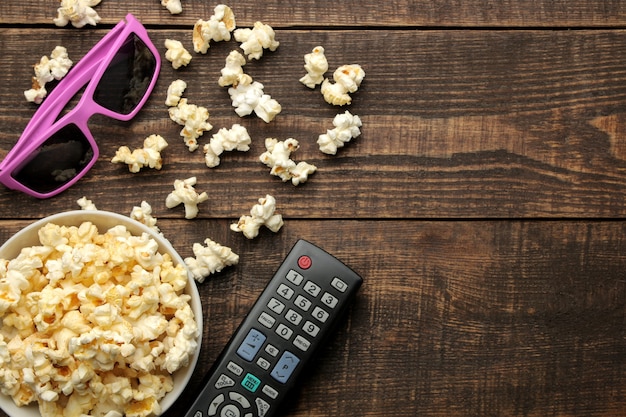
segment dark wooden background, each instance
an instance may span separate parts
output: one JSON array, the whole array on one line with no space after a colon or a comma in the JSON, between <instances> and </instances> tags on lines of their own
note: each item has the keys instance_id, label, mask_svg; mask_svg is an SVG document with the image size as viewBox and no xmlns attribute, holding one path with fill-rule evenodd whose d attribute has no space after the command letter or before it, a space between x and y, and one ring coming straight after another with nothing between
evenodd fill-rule
<instances>
[{"instance_id":1,"label":"dark wooden background","mask_svg":"<svg viewBox=\"0 0 626 417\"><path fill-rule=\"evenodd\" d=\"M154 95L132 123L117 123L95 116L90 124L101 148L101 161L75 186L58 197L42 201L0 188L0 242L37 218L78 207L76 200L85 195L101 209L126 214L144 199L152 205L160 227L183 257L192 255L191 245L210 237L239 253L241 263L198 285L204 304L206 325L200 364L191 385L197 385L286 253L298 237L313 241L346 262L366 279L347 321L321 354L318 363L285 411L285 416L626 416L626 110L626 1L552 0L320 1L247 0L231 3L239 27L250 27L257 19L273 26L281 47L244 67L284 109L271 124L235 115L226 90L216 85L220 70L235 42L213 44L206 55L195 54L189 67L175 71L165 60ZM96 8L103 21L95 28L58 28L52 24L58 3L29 0L0 2L0 158L13 146L37 106L25 101L22 92L30 87L32 65L58 45L64 45L75 62L128 11L144 23L163 56L165 38L181 40L190 51L193 22L210 17L217 2L182 0L184 13L174 17L156 1L105 0ZM346 108L332 107L297 81L304 74L302 57L317 45L324 45L331 70L348 63L360 63L367 74L349 109L363 120L362 135L332 157L320 153L315 141ZM250 152L224 154L219 168L207 169L200 150L189 154L164 104L168 84L178 77L188 82L188 102L208 107L214 129L199 140L203 145L217 129L241 122L254 138ZM258 160L266 137L299 139L302 148L292 157L318 165L318 172L298 188L277 179ZM265 230L252 242L227 228L266 194L274 195L286 225L277 235ZM168 140L163 169L130 174L124 166L108 162L119 146L140 147L144 138L156 132ZM182 208L166 209L165 200L175 179L198 176L197 190L210 194L197 219L184 220ZM192 399L192 388L181 398L181 408Z\"/></svg>"}]
</instances>

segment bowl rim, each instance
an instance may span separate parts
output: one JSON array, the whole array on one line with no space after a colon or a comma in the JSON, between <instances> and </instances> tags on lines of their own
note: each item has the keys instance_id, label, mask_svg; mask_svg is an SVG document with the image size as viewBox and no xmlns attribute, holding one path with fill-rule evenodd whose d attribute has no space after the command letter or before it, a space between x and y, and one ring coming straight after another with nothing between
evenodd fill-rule
<instances>
[{"instance_id":1,"label":"bowl rim","mask_svg":"<svg viewBox=\"0 0 626 417\"><path fill-rule=\"evenodd\" d=\"M31 235L48 223L69 226L77 226L87 221L91 222L98 227L99 233L103 233L116 225L124 225L132 235L140 235L146 233L157 242L161 253L168 252L175 264L181 264L187 272L188 280L184 292L191 296L190 305L194 314L198 328L197 347L187 366L179 369L172 375L174 388L162 398L160 403L163 414L172 406L185 390L190 381L199 360L203 335L203 312L201 299L194 279L183 259L178 253L169 240L151 228L136 220L118 213L102 210L70 210L47 216L35 221L16 232L0 246L0 259L13 259L19 254L25 243L20 240L33 242ZM14 402L11 397L0 393L0 408L11 417L40 417L38 406L36 402L19 408ZM15 249L10 248L15 245Z\"/></svg>"}]
</instances>

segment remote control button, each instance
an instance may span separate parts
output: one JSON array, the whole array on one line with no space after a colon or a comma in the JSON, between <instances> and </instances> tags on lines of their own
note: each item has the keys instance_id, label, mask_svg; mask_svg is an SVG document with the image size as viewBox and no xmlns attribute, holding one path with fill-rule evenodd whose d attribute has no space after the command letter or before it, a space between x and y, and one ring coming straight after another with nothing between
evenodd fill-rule
<instances>
[{"instance_id":1,"label":"remote control button","mask_svg":"<svg viewBox=\"0 0 626 417\"><path fill-rule=\"evenodd\" d=\"M258 416L260 417L264 417L267 413L270 407L270 406L267 402L260 398L256 398L255 401L257 408Z\"/></svg>"},{"instance_id":2,"label":"remote control button","mask_svg":"<svg viewBox=\"0 0 626 417\"><path fill-rule=\"evenodd\" d=\"M231 361L230 361L227 366L227 369L231 372L237 376L241 376L241 375L243 372L243 368L235 363Z\"/></svg>"},{"instance_id":3,"label":"remote control button","mask_svg":"<svg viewBox=\"0 0 626 417\"><path fill-rule=\"evenodd\" d=\"M306 321L302 329L309 335L312 337L318 336L317 335L319 331L321 329L313 323L309 321Z\"/></svg>"},{"instance_id":4,"label":"remote control button","mask_svg":"<svg viewBox=\"0 0 626 417\"><path fill-rule=\"evenodd\" d=\"M244 409L249 408L251 407L250 402L242 395L236 392L230 392L229 395L230 400L234 401L240 404Z\"/></svg>"},{"instance_id":5,"label":"remote control button","mask_svg":"<svg viewBox=\"0 0 626 417\"><path fill-rule=\"evenodd\" d=\"M272 357L276 357L278 355L279 351L279 349L274 346L270 344L268 344L265 348L265 352L272 356Z\"/></svg>"},{"instance_id":6,"label":"remote control button","mask_svg":"<svg viewBox=\"0 0 626 417\"><path fill-rule=\"evenodd\" d=\"M233 404L229 404L222 408L222 409L220 413L220 417L240 417L241 415L239 408Z\"/></svg>"},{"instance_id":7,"label":"remote control button","mask_svg":"<svg viewBox=\"0 0 626 417\"><path fill-rule=\"evenodd\" d=\"M242 386L249 391L253 393L257 390L261 383L261 381L255 376L249 373L244 377L244 378L241 383Z\"/></svg>"},{"instance_id":8,"label":"remote control button","mask_svg":"<svg viewBox=\"0 0 626 417\"><path fill-rule=\"evenodd\" d=\"M312 304L309 300L301 295L299 295L295 300L294 304L298 307L304 311L308 311Z\"/></svg>"},{"instance_id":9,"label":"remote control button","mask_svg":"<svg viewBox=\"0 0 626 417\"><path fill-rule=\"evenodd\" d=\"M294 339L293 343L294 345L303 351L307 351L309 348L311 344L308 340L303 337L299 335Z\"/></svg>"},{"instance_id":10,"label":"remote control button","mask_svg":"<svg viewBox=\"0 0 626 417\"><path fill-rule=\"evenodd\" d=\"M278 391L268 385L266 385L262 388L262 392L272 399L276 399L278 396Z\"/></svg>"},{"instance_id":11,"label":"remote control button","mask_svg":"<svg viewBox=\"0 0 626 417\"><path fill-rule=\"evenodd\" d=\"M284 339L289 340L293 333L293 330L283 324L281 324L276 328L276 333Z\"/></svg>"},{"instance_id":12,"label":"remote control button","mask_svg":"<svg viewBox=\"0 0 626 417\"><path fill-rule=\"evenodd\" d=\"M287 300L289 300L293 297L294 293L294 290L284 284L281 284L277 290L277 292L279 295Z\"/></svg>"},{"instance_id":13,"label":"remote control button","mask_svg":"<svg viewBox=\"0 0 626 417\"><path fill-rule=\"evenodd\" d=\"M299 325L303 317L298 313L295 311L290 309L286 314L286 319L291 323L295 325Z\"/></svg>"},{"instance_id":14,"label":"remote control button","mask_svg":"<svg viewBox=\"0 0 626 417\"><path fill-rule=\"evenodd\" d=\"M209 407L208 412L208 416L215 416L219 407L225 400L224 394L219 394L218 396L214 398Z\"/></svg>"},{"instance_id":15,"label":"remote control button","mask_svg":"<svg viewBox=\"0 0 626 417\"><path fill-rule=\"evenodd\" d=\"M328 319L329 315L329 313L319 307L316 307L313 311L312 313L313 317L323 323Z\"/></svg>"},{"instance_id":16,"label":"remote control button","mask_svg":"<svg viewBox=\"0 0 626 417\"><path fill-rule=\"evenodd\" d=\"M281 383L286 383L300 361L298 357L289 351L285 351L272 371L271 376L277 381Z\"/></svg>"},{"instance_id":17,"label":"remote control button","mask_svg":"<svg viewBox=\"0 0 626 417\"><path fill-rule=\"evenodd\" d=\"M331 308L333 308L337 305L338 301L338 299L332 295L328 293L324 293L324 294L321 299L324 304Z\"/></svg>"},{"instance_id":18,"label":"remote control button","mask_svg":"<svg viewBox=\"0 0 626 417\"><path fill-rule=\"evenodd\" d=\"M309 256L305 255L303 255L299 257L297 262L299 267L304 270L305 270L309 269L312 265L312 260Z\"/></svg>"},{"instance_id":19,"label":"remote control button","mask_svg":"<svg viewBox=\"0 0 626 417\"><path fill-rule=\"evenodd\" d=\"M215 384L215 388L219 390L219 389L223 389L229 387L231 387L235 385L235 381L231 378L224 374L221 374Z\"/></svg>"},{"instance_id":20,"label":"remote control button","mask_svg":"<svg viewBox=\"0 0 626 417\"><path fill-rule=\"evenodd\" d=\"M202 412L200 411L196 411L196 414L195 412L194 417L202 417Z\"/></svg>"},{"instance_id":21,"label":"remote control button","mask_svg":"<svg viewBox=\"0 0 626 417\"><path fill-rule=\"evenodd\" d=\"M273 317L268 314L264 312L258 317L258 322L264 326L270 329L272 328L276 321Z\"/></svg>"},{"instance_id":22,"label":"remote control button","mask_svg":"<svg viewBox=\"0 0 626 417\"><path fill-rule=\"evenodd\" d=\"M336 277L332 280L331 285L340 292L343 293L347 290L348 286L344 281L339 278Z\"/></svg>"},{"instance_id":23,"label":"remote control button","mask_svg":"<svg viewBox=\"0 0 626 417\"><path fill-rule=\"evenodd\" d=\"M285 304L274 298L271 298L267 305L269 309L279 315L284 311L285 305Z\"/></svg>"},{"instance_id":24,"label":"remote control button","mask_svg":"<svg viewBox=\"0 0 626 417\"><path fill-rule=\"evenodd\" d=\"M321 290L321 287L320 287L311 281L308 281L303 287L305 291L311 295L311 296L316 297L318 296Z\"/></svg>"},{"instance_id":25,"label":"remote control button","mask_svg":"<svg viewBox=\"0 0 626 417\"><path fill-rule=\"evenodd\" d=\"M271 365L269 361L266 359L262 357L258 357L260 358L256 362L258 366L264 370L268 370L269 369Z\"/></svg>"},{"instance_id":26,"label":"remote control button","mask_svg":"<svg viewBox=\"0 0 626 417\"><path fill-rule=\"evenodd\" d=\"M242 358L250 362L252 361L260 349L267 337L256 329L251 329L246 337L242 343L237 350L237 354Z\"/></svg>"},{"instance_id":27,"label":"remote control button","mask_svg":"<svg viewBox=\"0 0 626 417\"><path fill-rule=\"evenodd\" d=\"M301 284L304 278L302 275L297 272L293 270L291 270L286 274L286 279L298 286Z\"/></svg>"}]
</instances>

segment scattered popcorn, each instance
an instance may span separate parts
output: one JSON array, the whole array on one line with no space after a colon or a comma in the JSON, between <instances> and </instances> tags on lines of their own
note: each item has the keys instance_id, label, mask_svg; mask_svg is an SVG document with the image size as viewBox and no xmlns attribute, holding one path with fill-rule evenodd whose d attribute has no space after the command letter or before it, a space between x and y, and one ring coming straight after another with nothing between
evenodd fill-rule
<instances>
[{"instance_id":1,"label":"scattered popcorn","mask_svg":"<svg viewBox=\"0 0 626 417\"><path fill-rule=\"evenodd\" d=\"M83 197L77 200L77 203L83 211L84 210L96 211L98 210L95 204L90 200L85 197L87 196L83 196Z\"/></svg>"},{"instance_id":2,"label":"scattered popcorn","mask_svg":"<svg viewBox=\"0 0 626 417\"><path fill-rule=\"evenodd\" d=\"M195 23L193 31L193 43L195 52L205 54L210 46L210 41L229 41L231 38L231 32L235 29L236 25L234 14L230 7L220 4L214 8L214 13L207 22L200 19Z\"/></svg>"},{"instance_id":3,"label":"scattered popcorn","mask_svg":"<svg viewBox=\"0 0 626 417\"><path fill-rule=\"evenodd\" d=\"M183 203L185 210L185 218L190 219L195 218L198 213L198 204L207 200L208 200L208 196L205 191L198 195L194 188L197 181L196 177L191 177L185 180L175 180L174 185L174 191L169 194L166 199L166 206L169 208L173 208Z\"/></svg>"},{"instance_id":4,"label":"scattered popcorn","mask_svg":"<svg viewBox=\"0 0 626 417\"><path fill-rule=\"evenodd\" d=\"M182 5L180 0L161 0L161 5L165 7L171 14L178 14L182 13Z\"/></svg>"},{"instance_id":5,"label":"scattered popcorn","mask_svg":"<svg viewBox=\"0 0 626 417\"><path fill-rule=\"evenodd\" d=\"M233 107L235 107L235 112L241 117L251 114L254 111L257 116L267 123L273 120L276 115L280 113L282 109L279 103L263 92L264 87L261 83L254 81L250 78L248 82L239 83L237 86L230 87L228 91L231 98Z\"/></svg>"},{"instance_id":6,"label":"scattered popcorn","mask_svg":"<svg viewBox=\"0 0 626 417\"><path fill-rule=\"evenodd\" d=\"M199 146L196 139L201 136L204 132L212 129L212 125L208 122L209 116L209 112L205 107L189 104L185 98L181 98L176 107L169 107L169 115L172 120L182 126L184 126L180 133L184 140L190 152L195 151Z\"/></svg>"},{"instance_id":7,"label":"scattered popcorn","mask_svg":"<svg viewBox=\"0 0 626 417\"><path fill-rule=\"evenodd\" d=\"M225 267L235 265L239 262L239 256L229 248L221 245L208 238L203 242L207 245L205 247L198 243L194 243L193 248L193 252L196 258L188 257L183 260L190 270L195 280L202 283L208 275L219 272Z\"/></svg>"},{"instance_id":8,"label":"scattered popcorn","mask_svg":"<svg viewBox=\"0 0 626 417\"><path fill-rule=\"evenodd\" d=\"M221 75L217 83L222 87L231 86L236 86L240 84L252 84L252 78L243 72L243 67L246 63L246 58L239 52L233 49L227 57L225 66L221 71Z\"/></svg>"},{"instance_id":9,"label":"scattered popcorn","mask_svg":"<svg viewBox=\"0 0 626 417\"><path fill-rule=\"evenodd\" d=\"M312 89L323 82L324 75L328 69L328 63L322 46L316 46L311 53L304 55L305 64L304 67L307 72L299 81L308 87Z\"/></svg>"},{"instance_id":10,"label":"scattered popcorn","mask_svg":"<svg viewBox=\"0 0 626 417\"><path fill-rule=\"evenodd\" d=\"M269 194L258 200L259 204L254 205L250 211L250 216L241 216L238 222L230 225L230 229L236 232L242 232L246 238L251 239L255 238L258 234L261 226L265 226L273 232L277 233L284 224L282 216L279 214L275 214L276 204L275 198Z\"/></svg>"},{"instance_id":11,"label":"scattered popcorn","mask_svg":"<svg viewBox=\"0 0 626 417\"><path fill-rule=\"evenodd\" d=\"M355 64L340 66L333 74L334 84L327 79L324 80L321 87L321 91L326 102L333 105L343 106L351 103L351 97L348 93L353 93L357 91L365 75L365 73L359 64Z\"/></svg>"},{"instance_id":12,"label":"scattered popcorn","mask_svg":"<svg viewBox=\"0 0 626 417\"><path fill-rule=\"evenodd\" d=\"M327 133L319 136L317 142L322 152L328 154L335 155L338 148L342 147L353 138L358 137L361 133L360 128L362 123L359 117L350 113L348 110L345 113L336 115L332 122L335 128L331 130L327 130Z\"/></svg>"},{"instance_id":13,"label":"scattered popcorn","mask_svg":"<svg viewBox=\"0 0 626 417\"><path fill-rule=\"evenodd\" d=\"M152 216L152 207L146 201L142 201L140 206L133 206L129 217L143 224L152 229L157 233L162 235L160 230L156 223L157 223L157 219Z\"/></svg>"},{"instance_id":14,"label":"scattered popcorn","mask_svg":"<svg viewBox=\"0 0 626 417\"><path fill-rule=\"evenodd\" d=\"M34 66L34 71L35 75L32 79L32 88L23 92L27 101L40 104L47 95L47 91L44 86L53 80L60 80L67 74L73 63L69 58L66 48L62 46L56 46L51 53L49 58L45 56L41 57L40 62Z\"/></svg>"},{"instance_id":15,"label":"scattered popcorn","mask_svg":"<svg viewBox=\"0 0 626 417\"><path fill-rule=\"evenodd\" d=\"M70 23L76 28L80 28L87 24L95 26L100 21L100 17L94 9L92 8L99 4L101 0L60 0L61 5L57 10L57 18L53 19L56 26L62 27Z\"/></svg>"},{"instance_id":16,"label":"scattered popcorn","mask_svg":"<svg viewBox=\"0 0 626 417\"><path fill-rule=\"evenodd\" d=\"M142 149L136 149L131 152L127 146L122 146L117 150L115 155L110 162L115 163L124 163L128 165L130 172L135 173L139 172L144 167L148 167L159 170L162 168L162 160L160 152L168 146L168 144L162 136L154 134L147 137L144 141Z\"/></svg>"},{"instance_id":17,"label":"scattered popcorn","mask_svg":"<svg viewBox=\"0 0 626 417\"><path fill-rule=\"evenodd\" d=\"M231 151L235 150L242 151L248 151L251 139L246 128L238 124L234 124L231 129L222 128L214 135L212 137L209 143L204 146L205 160L207 166L211 168L219 165L220 161L219 155L220 155L225 151Z\"/></svg>"},{"instance_id":18,"label":"scattered popcorn","mask_svg":"<svg viewBox=\"0 0 626 417\"><path fill-rule=\"evenodd\" d=\"M191 54L184 48L183 44L179 41L170 39L166 39L164 44L167 49L165 54L165 58L172 63L172 68L177 69L183 66L187 66L192 58Z\"/></svg>"},{"instance_id":19,"label":"scattered popcorn","mask_svg":"<svg viewBox=\"0 0 626 417\"><path fill-rule=\"evenodd\" d=\"M179 79L172 82L169 86L167 90L167 95L165 103L168 107L173 107L177 106L184 92L187 87L187 83L184 81Z\"/></svg>"},{"instance_id":20,"label":"scattered popcorn","mask_svg":"<svg viewBox=\"0 0 626 417\"><path fill-rule=\"evenodd\" d=\"M24 248L15 259L0 261L0 393L11 396L18 407L37 402L41 416L153 416L161 413L160 400L173 389L172 373L187 365L198 346L197 339L199 330L189 302L191 297L183 292L189 278L184 264L175 265L169 254L158 252L158 243L147 234L134 236L123 226L116 226L101 234L93 223L85 222L78 226L61 226L49 223L39 230L40 245Z\"/></svg>"},{"instance_id":21,"label":"scattered popcorn","mask_svg":"<svg viewBox=\"0 0 626 417\"><path fill-rule=\"evenodd\" d=\"M263 54L263 49L269 49L270 51L274 51L279 47L279 42L275 40L275 33L272 27L257 21L254 25L252 29L244 28L235 30L234 35L237 42L242 42L241 47L249 60L254 59L259 59Z\"/></svg>"},{"instance_id":22,"label":"scattered popcorn","mask_svg":"<svg viewBox=\"0 0 626 417\"><path fill-rule=\"evenodd\" d=\"M280 177L285 182L291 180L293 185L298 185L305 182L310 174L312 174L317 170L316 166L303 162L296 164L290 157L291 153L295 151L299 148L299 144L297 140L290 138L283 141L279 141L273 138L266 138L265 143L266 151L260 157L261 162L271 168L270 174Z\"/></svg>"}]
</instances>

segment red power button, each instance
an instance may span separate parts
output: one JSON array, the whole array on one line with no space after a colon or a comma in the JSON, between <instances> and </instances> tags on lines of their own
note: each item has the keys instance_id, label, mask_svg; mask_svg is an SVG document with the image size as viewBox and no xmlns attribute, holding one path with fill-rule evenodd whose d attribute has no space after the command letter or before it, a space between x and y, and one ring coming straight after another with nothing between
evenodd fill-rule
<instances>
[{"instance_id":1,"label":"red power button","mask_svg":"<svg viewBox=\"0 0 626 417\"><path fill-rule=\"evenodd\" d=\"M303 256L300 256L297 262L300 268L305 270L310 268L312 264L312 260L310 257L306 255L301 255Z\"/></svg>"}]
</instances>

